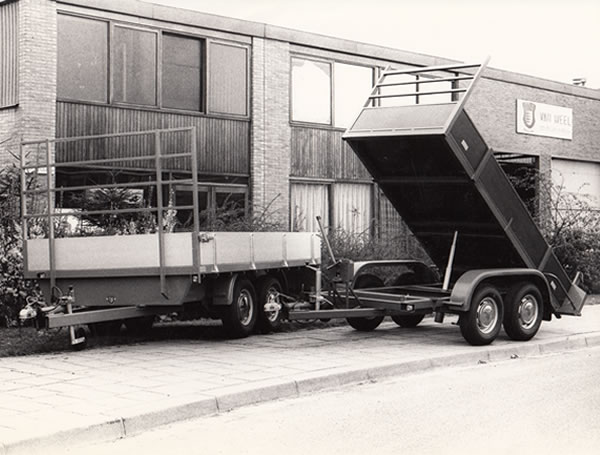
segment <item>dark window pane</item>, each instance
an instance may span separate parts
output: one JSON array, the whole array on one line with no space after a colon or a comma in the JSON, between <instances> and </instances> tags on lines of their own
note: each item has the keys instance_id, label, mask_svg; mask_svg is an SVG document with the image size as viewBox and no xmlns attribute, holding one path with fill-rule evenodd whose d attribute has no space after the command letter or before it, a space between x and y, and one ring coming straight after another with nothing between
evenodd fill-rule
<instances>
[{"instance_id":1,"label":"dark window pane","mask_svg":"<svg viewBox=\"0 0 600 455\"><path fill-rule=\"evenodd\" d=\"M120 27L115 27L113 36L114 40L113 53L113 81L114 101L145 105L156 105L156 33Z\"/></svg>"},{"instance_id":2,"label":"dark window pane","mask_svg":"<svg viewBox=\"0 0 600 455\"><path fill-rule=\"evenodd\" d=\"M209 79L210 83L208 92L209 104L209 108L211 112L241 115L247 115L247 80L248 76L247 63L247 49L240 47L214 43L211 43L209 58L209 66L210 70Z\"/></svg>"},{"instance_id":3,"label":"dark window pane","mask_svg":"<svg viewBox=\"0 0 600 455\"><path fill-rule=\"evenodd\" d=\"M193 110L199 111L201 107L201 44L200 40L164 34L163 38L162 91L162 103L164 107Z\"/></svg>"},{"instance_id":4,"label":"dark window pane","mask_svg":"<svg viewBox=\"0 0 600 455\"><path fill-rule=\"evenodd\" d=\"M107 102L107 46L108 26L106 22L65 15L58 15L58 56L57 89L58 97L86 101Z\"/></svg>"}]
</instances>

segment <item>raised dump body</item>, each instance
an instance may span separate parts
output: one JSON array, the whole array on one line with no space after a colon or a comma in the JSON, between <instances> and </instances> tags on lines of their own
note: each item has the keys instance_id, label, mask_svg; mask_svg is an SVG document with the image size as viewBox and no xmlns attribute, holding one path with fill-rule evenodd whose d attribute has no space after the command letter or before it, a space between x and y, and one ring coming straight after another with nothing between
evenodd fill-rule
<instances>
[{"instance_id":1,"label":"raised dump body","mask_svg":"<svg viewBox=\"0 0 600 455\"><path fill-rule=\"evenodd\" d=\"M586 296L569 278L544 238L488 146L465 110L465 103L486 64L468 65L464 64L402 70L386 69L375 86L366 104L351 128L345 133L344 138L361 160L392 204L441 270L446 267L454 233L459 232L451 282L455 282L463 273L476 269L521 268L537 269L545 275L551 289L551 304L556 314L579 314Z\"/></svg>"}]
</instances>

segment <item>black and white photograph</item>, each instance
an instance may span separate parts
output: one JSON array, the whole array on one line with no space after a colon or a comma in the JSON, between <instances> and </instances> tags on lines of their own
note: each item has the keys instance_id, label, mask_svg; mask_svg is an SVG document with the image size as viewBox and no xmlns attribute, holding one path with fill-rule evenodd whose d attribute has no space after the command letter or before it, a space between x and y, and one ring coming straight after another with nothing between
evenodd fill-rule
<instances>
[{"instance_id":1,"label":"black and white photograph","mask_svg":"<svg viewBox=\"0 0 600 455\"><path fill-rule=\"evenodd\" d=\"M600 4L595 0L219 0L0 0L0 455L130 455L135 454L272 455L447 455L588 455L600 453L600 61Z\"/></svg>"}]
</instances>

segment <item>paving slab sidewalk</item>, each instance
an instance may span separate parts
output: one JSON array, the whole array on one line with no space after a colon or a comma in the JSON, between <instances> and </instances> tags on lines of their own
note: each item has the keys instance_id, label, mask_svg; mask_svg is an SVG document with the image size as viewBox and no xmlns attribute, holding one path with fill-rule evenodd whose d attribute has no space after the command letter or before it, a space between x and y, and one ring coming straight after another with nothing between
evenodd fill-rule
<instances>
[{"instance_id":1,"label":"paving slab sidewalk","mask_svg":"<svg viewBox=\"0 0 600 455\"><path fill-rule=\"evenodd\" d=\"M387 321L374 332L362 333L345 326L332 328L256 336L241 340L172 340L54 354L0 359L0 455L27 453L44 453L53 448L99 441L112 440L176 421L222 412L253 403L296 396L346 384L379 379L439 367L505 360L600 345L600 305L585 307L582 318L567 317L544 324L534 340L524 343L511 341L503 333L491 346L473 347L466 344L450 318L440 325L428 318L416 329L402 329Z\"/></svg>"}]
</instances>

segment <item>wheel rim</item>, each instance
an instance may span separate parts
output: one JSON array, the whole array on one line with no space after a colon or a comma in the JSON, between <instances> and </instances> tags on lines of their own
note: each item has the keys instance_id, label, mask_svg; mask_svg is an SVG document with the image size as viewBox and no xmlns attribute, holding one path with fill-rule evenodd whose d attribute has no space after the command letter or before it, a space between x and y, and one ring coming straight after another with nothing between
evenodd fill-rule
<instances>
[{"instance_id":1,"label":"wheel rim","mask_svg":"<svg viewBox=\"0 0 600 455\"><path fill-rule=\"evenodd\" d=\"M265 303L279 303L279 291L274 287L270 287L267 292L267 298ZM265 314L269 322L273 323L278 320L280 311L276 310L274 311L266 311Z\"/></svg>"},{"instance_id":2,"label":"wheel rim","mask_svg":"<svg viewBox=\"0 0 600 455\"><path fill-rule=\"evenodd\" d=\"M254 308L251 295L249 291L245 289L241 290L241 291L237 300L237 305L239 313L240 323L245 326L249 325L253 319L254 313Z\"/></svg>"},{"instance_id":3,"label":"wheel rim","mask_svg":"<svg viewBox=\"0 0 600 455\"><path fill-rule=\"evenodd\" d=\"M537 300L534 296L530 294L526 294L519 302L518 313L519 323L523 329L530 329L535 326L536 322L538 318L539 310L539 305Z\"/></svg>"},{"instance_id":4,"label":"wheel rim","mask_svg":"<svg viewBox=\"0 0 600 455\"><path fill-rule=\"evenodd\" d=\"M491 297L485 297L479 304L477 311L477 327L481 333L486 334L492 333L497 324L499 317L498 306L496 301Z\"/></svg>"}]
</instances>

